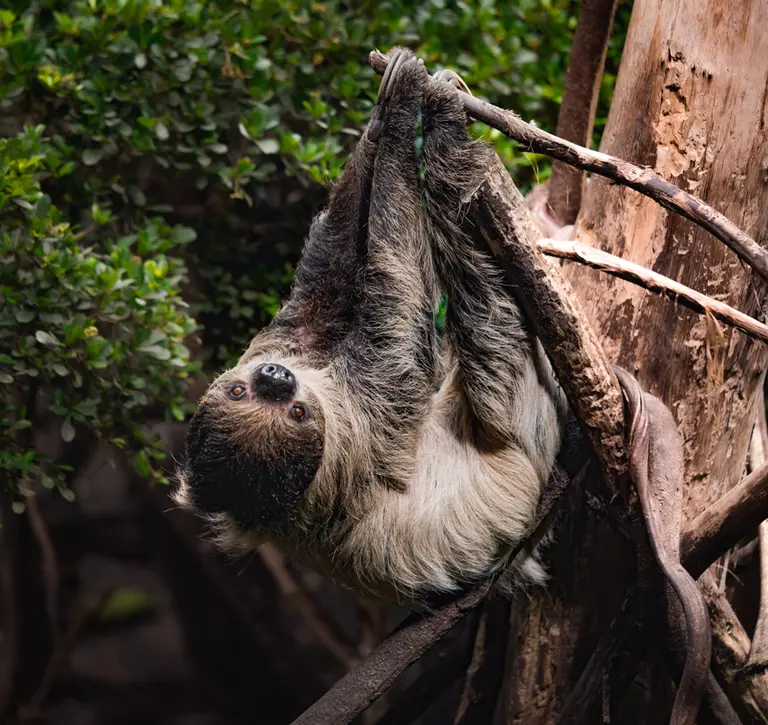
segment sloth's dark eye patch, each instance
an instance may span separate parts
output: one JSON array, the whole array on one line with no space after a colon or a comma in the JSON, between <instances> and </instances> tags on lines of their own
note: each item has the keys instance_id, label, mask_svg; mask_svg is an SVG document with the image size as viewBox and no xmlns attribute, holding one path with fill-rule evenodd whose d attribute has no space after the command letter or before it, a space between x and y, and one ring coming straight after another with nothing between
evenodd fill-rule
<instances>
[{"instance_id":1,"label":"sloth's dark eye patch","mask_svg":"<svg viewBox=\"0 0 768 725\"><path fill-rule=\"evenodd\" d=\"M291 417L295 420L300 421L306 419L306 409L301 405L296 404L292 406L290 413Z\"/></svg>"},{"instance_id":2,"label":"sloth's dark eye patch","mask_svg":"<svg viewBox=\"0 0 768 725\"><path fill-rule=\"evenodd\" d=\"M240 384L236 384L230 389L229 394L230 398L234 400L239 400L245 397L247 389L244 385Z\"/></svg>"}]
</instances>

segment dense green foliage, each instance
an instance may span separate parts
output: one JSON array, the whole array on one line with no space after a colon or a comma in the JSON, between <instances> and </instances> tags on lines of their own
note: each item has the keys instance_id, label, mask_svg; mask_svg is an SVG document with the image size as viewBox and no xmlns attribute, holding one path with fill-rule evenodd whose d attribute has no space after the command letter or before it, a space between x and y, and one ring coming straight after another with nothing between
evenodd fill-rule
<instances>
[{"instance_id":1,"label":"dense green foliage","mask_svg":"<svg viewBox=\"0 0 768 725\"><path fill-rule=\"evenodd\" d=\"M141 471L147 473L156 450L141 427L150 408L183 417L183 385L191 367L183 340L195 327L180 297L181 289L203 325L204 357L217 367L238 355L250 335L275 313L312 214L324 200L327 185L337 177L371 108L378 82L365 60L370 49L405 44L417 50L433 70L445 65L459 70L476 93L553 129L577 7L573 0L522 0L513 4L487 0L398 0L358 3L257 0L103 0L11 2L0 11L0 137L0 248L3 301L0 313L1 470L36 480L44 472L55 479L56 464L42 463L34 442L32 400L58 419L62 438L68 444L81 428L133 451ZM476 130L492 140L523 186L547 177L547 165L486 128Z\"/></svg>"}]
</instances>

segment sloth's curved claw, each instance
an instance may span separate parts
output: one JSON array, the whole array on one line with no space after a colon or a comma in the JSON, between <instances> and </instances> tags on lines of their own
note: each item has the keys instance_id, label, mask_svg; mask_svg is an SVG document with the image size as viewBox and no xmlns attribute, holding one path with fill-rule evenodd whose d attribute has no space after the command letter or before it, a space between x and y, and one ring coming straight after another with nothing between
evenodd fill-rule
<instances>
[{"instance_id":1,"label":"sloth's curved claw","mask_svg":"<svg viewBox=\"0 0 768 725\"><path fill-rule=\"evenodd\" d=\"M406 59L409 54L405 51L398 49L390 55L388 64L383 75L380 85L377 98L377 104L380 104L388 99L392 88L392 81L396 74L399 68Z\"/></svg>"},{"instance_id":2,"label":"sloth's curved claw","mask_svg":"<svg viewBox=\"0 0 768 725\"><path fill-rule=\"evenodd\" d=\"M383 131L386 102L389 98L393 86L392 82L399 68L408 57L409 53L399 49L390 53L389 60L381 81L377 98L377 103L374 114L368 129L367 136L370 141L374 142L378 141Z\"/></svg>"},{"instance_id":3,"label":"sloth's curved claw","mask_svg":"<svg viewBox=\"0 0 768 725\"><path fill-rule=\"evenodd\" d=\"M436 72L433 76L435 80L448 83L458 90L469 95L473 95L467 84L459 74L450 69L443 69Z\"/></svg>"}]
</instances>

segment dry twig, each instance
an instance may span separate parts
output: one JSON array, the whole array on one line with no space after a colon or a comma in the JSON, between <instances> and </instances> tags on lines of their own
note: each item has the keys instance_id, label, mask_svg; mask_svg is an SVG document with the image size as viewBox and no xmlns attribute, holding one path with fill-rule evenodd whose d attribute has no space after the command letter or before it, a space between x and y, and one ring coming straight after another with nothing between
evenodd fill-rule
<instances>
[{"instance_id":1,"label":"dry twig","mask_svg":"<svg viewBox=\"0 0 768 725\"><path fill-rule=\"evenodd\" d=\"M697 312L704 313L708 312L726 324L737 328L753 338L768 344L768 326L741 312L723 303L656 272L593 247L576 242L541 239L536 244L547 255L581 263L665 296Z\"/></svg>"}]
</instances>

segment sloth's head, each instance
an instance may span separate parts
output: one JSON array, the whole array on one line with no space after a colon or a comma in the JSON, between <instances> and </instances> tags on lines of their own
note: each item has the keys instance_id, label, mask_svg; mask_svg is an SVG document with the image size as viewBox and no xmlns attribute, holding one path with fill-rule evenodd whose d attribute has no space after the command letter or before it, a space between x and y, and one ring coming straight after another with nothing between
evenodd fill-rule
<instances>
[{"instance_id":1,"label":"sloth's head","mask_svg":"<svg viewBox=\"0 0 768 725\"><path fill-rule=\"evenodd\" d=\"M289 366L278 362L251 359L222 374L208 389L191 421L186 444L186 462L179 474L181 485L176 498L183 504L209 515L224 514L241 529L247 531L277 527L291 521L298 509L303 495L317 474L323 457L325 420L322 407L313 389L311 372L300 366Z\"/></svg>"}]
</instances>

